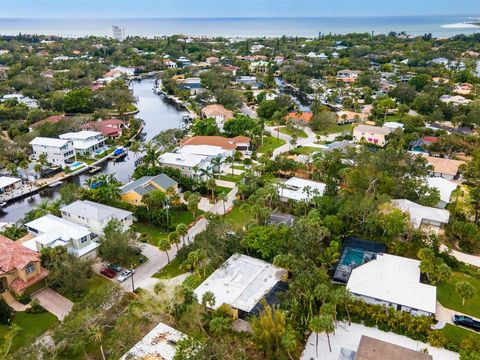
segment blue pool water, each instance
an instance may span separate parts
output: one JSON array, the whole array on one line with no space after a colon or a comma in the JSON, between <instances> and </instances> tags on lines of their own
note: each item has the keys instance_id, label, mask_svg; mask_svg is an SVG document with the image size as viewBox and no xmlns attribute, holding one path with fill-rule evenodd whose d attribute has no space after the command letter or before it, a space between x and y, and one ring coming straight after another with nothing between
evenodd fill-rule
<instances>
[{"instance_id":1,"label":"blue pool water","mask_svg":"<svg viewBox=\"0 0 480 360\"><path fill-rule=\"evenodd\" d=\"M70 165L71 168L78 167L84 164L81 162L76 161Z\"/></svg>"}]
</instances>

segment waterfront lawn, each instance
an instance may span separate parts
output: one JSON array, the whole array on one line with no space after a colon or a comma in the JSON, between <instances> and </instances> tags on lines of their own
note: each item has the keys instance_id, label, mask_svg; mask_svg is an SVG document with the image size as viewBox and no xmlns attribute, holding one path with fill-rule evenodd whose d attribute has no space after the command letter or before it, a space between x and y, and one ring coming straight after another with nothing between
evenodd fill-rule
<instances>
[{"instance_id":1,"label":"waterfront lawn","mask_svg":"<svg viewBox=\"0 0 480 360\"><path fill-rule=\"evenodd\" d=\"M441 283L437 285L437 298L440 303L447 308L461 312L475 317L480 318L480 280L470 275L459 272L453 272L448 282ZM461 281L467 281L474 286L475 290L474 295L471 299L466 299L465 306L462 306L462 299L456 292L456 284Z\"/></svg>"},{"instance_id":2,"label":"waterfront lawn","mask_svg":"<svg viewBox=\"0 0 480 360\"><path fill-rule=\"evenodd\" d=\"M271 152L275 149L287 143L283 140L272 136L267 136L269 137L264 137L263 141L263 145L258 148L256 152L263 153Z\"/></svg>"},{"instance_id":3,"label":"waterfront lawn","mask_svg":"<svg viewBox=\"0 0 480 360\"><path fill-rule=\"evenodd\" d=\"M175 258L168 264L164 267L157 273L152 276L152 277L160 279L170 279L185 273L186 271L181 268L181 263L179 259Z\"/></svg>"},{"instance_id":4,"label":"waterfront lawn","mask_svg":"<svg viewBox=\"0 0 480 360\"><path fill-rule=\"evenodd\" d=\"M16 312L13 323L20 327L21 331L13 340L11 351L14 352L24 346L31 344L41 335L50 328L57 322L57 318L52 314L46 311L46 312L38 314L32 314L24 312ZM4 338L8 331L8 327L4 325L0 325L0 348L3 344Z\"/></svg>"},{"instance_id":5,"label":"waterfront lawn","mask_svg":"<svg viewBox=\"0 0 480 360\"><path fill-rule=\"evenodd\" d=\"M447 343L458 345L459 347L460 343L468 339L476 343L480 344L480 334L478 334L473 331L468 330L451 324L447 324L444 328L438 331L444 335L447 340Z\"/></svg>"},{"instance_id":6,"label":"waterfront lawn","mask_svg":"<svg viewBox=\"0 0 480 360\"><path fill-rule=\"evenodd\" d=\"M307 138L308 136L303 129L294 129L286 127L280 127L280 133L291 136L293 135L297 135L299 139L300 138Z\"/></svg>"}]
</instances>

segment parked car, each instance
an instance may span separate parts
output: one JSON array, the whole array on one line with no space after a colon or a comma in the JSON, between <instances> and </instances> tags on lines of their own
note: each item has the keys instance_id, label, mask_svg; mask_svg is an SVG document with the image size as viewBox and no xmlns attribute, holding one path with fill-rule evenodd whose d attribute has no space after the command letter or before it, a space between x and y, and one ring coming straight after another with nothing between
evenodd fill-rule
<instances>
[{"instance_id":1,"label":"parked car","mask_svg":"<svg viewBox=\"0 0 480 360\"><path fill-rule=\"evenodd\" d=\"M117 274L115 271L107 267L106 268L102 268L100 271L101 274L111 279L115 278Z\"/></svg>"},{"instance_id":2,"label":"parked car","mask_svg":"<svg viewBox=\"0 0 480 360\"><path fill-rule=\"evenodd\" d=\"M107 267L112 270L116 272L117 272L117 273L122 271L122 267L117 264L108 264Z\"/></svg>"},{"instance_id":3,"label":"parked car","mask_svg":"<svg viewBox=\"0 0 480 360\"><path fill-rule=\"evenodd\" d=\"M133 275L134 271L133 269L128 269L124 271L123 271L118 278L118 281L121 282L125 281Z\"/></svg>"},{"instance_id":4,"label":"parked car","mask_svg":"<svg viewBox=\"0 0 480 360\"><path fill-rule=\"evenodd\" d=\"M475 320L470 317L462 315L454 315L452 319L454 323L454 324L463 326L472 329L476 331L480 331L480 321Z\"/></svg>"}]
</instances>

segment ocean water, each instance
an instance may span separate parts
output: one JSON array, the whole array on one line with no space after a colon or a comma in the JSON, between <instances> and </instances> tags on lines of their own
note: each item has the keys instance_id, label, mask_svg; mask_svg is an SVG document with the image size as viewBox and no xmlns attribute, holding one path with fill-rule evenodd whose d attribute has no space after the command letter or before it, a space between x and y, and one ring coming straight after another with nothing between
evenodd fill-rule
<instances>
[{"instance_id":1,"label":"ocean water","mask_svg":"<svg viewBox=\"0 0 480 360\"><path fill-rule=\"evenodd\" d=\"M318 36L319 32L325 33L340 34L359 32L387 33L391 31L399 32L403 31L413 35L422 35L426 33L431 33L437 37L449 37L460 34L468 34L480 32L480 28L470 28L442 27L442 25L460 23L467 19L468 15L444 15L440 16L408 16L374 17L332 17L298 18L173 18L163 19L159 18L145 19L0 19L0 34L6 35L27 34L59 35L69 37L80 37L92 35L101 36L112 36L111 26L115 25L124 29L126 35L151 37L156 36L179 34L195 36L258 37L299 36L313 37Z\"/></svg>"}]
</instances>

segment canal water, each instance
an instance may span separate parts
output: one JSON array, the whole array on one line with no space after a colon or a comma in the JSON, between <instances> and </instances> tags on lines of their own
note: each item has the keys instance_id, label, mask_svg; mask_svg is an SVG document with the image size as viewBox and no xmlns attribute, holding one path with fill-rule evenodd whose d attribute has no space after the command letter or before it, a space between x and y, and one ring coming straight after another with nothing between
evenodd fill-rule
<instances>
[{"instance_id":1,"label":"canal water","mask_svg":"<svg viewBox=\"0 0 480 360\"><path fill-rule=\"evenodd\" d=\"M144 121L144 126L143 131L139 140L143 142L151 139L163 130L180 127L182 120L183 111L167 99L155 94L153 91L155 79L151 78L132 81L130 86L133 93L138 99L137 106L139 111L136 117ZM39 194L34 195L28 198L22 199L5 207L0 213L0 222L16 222L22 219L26 213L43 200L52 200L58 197L58 192L53 190L48 189ZM124 161L116 162L108 162L104 163L102 172L96 173L114 174L117 179L123 183L130 182L132 174L135 168L135 156L130 151ZM89 176L85 173L69 181L82 185Z\"/></svg>"}]
</instances>

